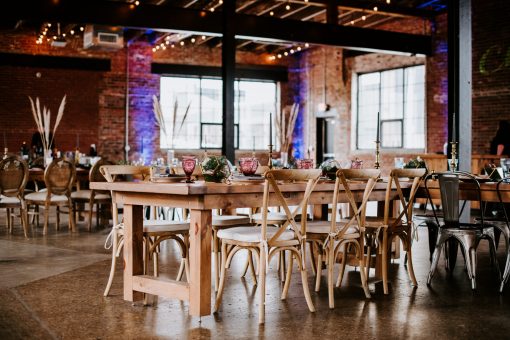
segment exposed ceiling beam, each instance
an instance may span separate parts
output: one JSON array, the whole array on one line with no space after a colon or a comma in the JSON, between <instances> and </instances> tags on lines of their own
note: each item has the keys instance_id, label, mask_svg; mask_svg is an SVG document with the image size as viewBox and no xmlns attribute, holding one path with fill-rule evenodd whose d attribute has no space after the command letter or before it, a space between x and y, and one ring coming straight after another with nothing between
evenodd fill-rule
<instances>
[{"instance_id":1,"label":"exposed ceiling beam","mask_svg":"<svg viewBox=\"0 0 510 340\"><path fill-rule=\"evenodd\" d=\"M57 2L49 0L30 1L26 0L16 2L10 5L10 10L0 12L0 21L21 19L38 21L43 20L76 23L86 23L119 26L130 28L147 28L163 30L180 30L195 34L222 35L222 12L211 13L203 11L152 5L144 5L131 9L129 4L120 2L90 1L77 12L76 3L71 0L61 0ZM415 35L355 27L350 27L294 20L285 20L274 17L234 14L234 24L236 37L241 39L275 41L296 41L374 51L399 52L418 54L430 54L432 49L431 36Z\"/></svg>"}]
</instances>

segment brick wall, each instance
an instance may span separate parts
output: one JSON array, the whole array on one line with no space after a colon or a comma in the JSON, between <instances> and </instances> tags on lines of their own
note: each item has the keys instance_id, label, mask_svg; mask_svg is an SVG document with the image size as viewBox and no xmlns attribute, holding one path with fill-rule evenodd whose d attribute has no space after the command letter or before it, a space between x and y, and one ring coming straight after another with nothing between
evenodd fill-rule
<instances>
[{"instance_id":1,"label":"brick wall","mask_svg":"<svg viewBox=\"0 0 510 340\"><path fill-rule=\"evenodd\" d=\"M510 120L510 22L507 15L510 10L510 2L494 0L483 1L479 0L472 0L473 13L472 20L473 72L472 76L473 95L472 109L473 115L473 138L472 145L473 153L485 154L489 152L490 142L496 132L499 120Z\"/></svg>"}]
</instances>

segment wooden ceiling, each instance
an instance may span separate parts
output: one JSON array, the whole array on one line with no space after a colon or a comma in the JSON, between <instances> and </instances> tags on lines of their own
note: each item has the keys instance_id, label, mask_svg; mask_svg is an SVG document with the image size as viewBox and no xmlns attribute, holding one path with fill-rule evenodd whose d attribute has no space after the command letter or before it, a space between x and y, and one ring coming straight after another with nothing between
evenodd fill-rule
<instances>
[{"instance_id":1,"label":"wooden ceiling","mask_svg":"<svg viewBox=\"0 0 510 340\"><path fill-rule=\"evenodd\" d=\"M372 50L384 50L395 51L423 53L429 49L426 38L430 35L430 23L436 15L446 10L446 0L235 0L236 50L277 54L304 47L305 42ZM41 6L24 6L25 0L16 1L17 11L2 11L0 18L4 22L15 20L25 22L38 21L39 25L46 21L59 21L63 23L91 23L125 27L125 40L147 39L157 46L163 44L190 44L203 45L213 48L222 46L221 15L225 0L87 0L82 10L76 11L76 2L65 0L43 0L33 1ZM381 26L393 21L410 18L423 22L423 31L420 36L412 36L404 33L398 34L380 30Z\"/></svg>"}]
</instances>

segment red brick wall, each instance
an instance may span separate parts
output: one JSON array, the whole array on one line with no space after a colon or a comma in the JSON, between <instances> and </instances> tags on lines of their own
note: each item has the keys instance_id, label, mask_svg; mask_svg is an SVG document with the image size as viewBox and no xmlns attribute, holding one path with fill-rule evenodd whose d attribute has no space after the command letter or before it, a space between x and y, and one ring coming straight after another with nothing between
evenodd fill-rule
<instances>
[{"instance_id":1,"label":"red brick wall","mask_svg":"<svg viewBox=\"0 0 510 340\"><path fill-rule=\"evenodd\" d=\"M489 153L490 141L494 136L497 129L499 120L510 120L510 22L507 17L510 10L510 2L494 0L472 0L473 13L472 20L473 72L472 76L473 92L472 110L473 114L473 140L472 145L473 153L483 154Z\"/></svg>"}]
</instances>

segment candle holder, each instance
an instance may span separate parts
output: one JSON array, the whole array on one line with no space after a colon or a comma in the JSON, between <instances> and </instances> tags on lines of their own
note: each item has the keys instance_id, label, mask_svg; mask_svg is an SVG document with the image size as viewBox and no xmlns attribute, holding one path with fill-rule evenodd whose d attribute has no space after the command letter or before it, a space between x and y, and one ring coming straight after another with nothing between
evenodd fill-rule
<instances>
[{"instance_id":1,"label":"candle holder","mask_svg":"<svg viewBox=\"0 0 510 340\"><path fill-rule=\"evenodd\" d=\"M376 143L375 160L374 167L375 169L379 169L380 167L380 142L381 141L377 140L374 142Z\"/></svg>"},{"instance_id":2,"label":"candle holder","mask_svg":"<svg viewBox=\"0 0 510 340\"><path fill-rule=\"evenodd\" d=\"M269 144L268 146L269 148L269 154L268 165L269 169L272 169L272 156L273 148L273 144Z\"/></svg>"},{"instance_id":3,"label":"candle holder","mask_svg":"<svg viewBox=\"0 0 510 340\"><path fill-rule=\"evenodd\" d=\"M452 156L450 163L450 170L453 172L457 171L458 164L457 157L457 142L450 142L451 146L451 158Z\"/></svg>"}]
</instances>

